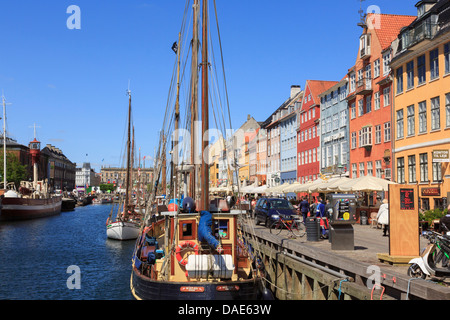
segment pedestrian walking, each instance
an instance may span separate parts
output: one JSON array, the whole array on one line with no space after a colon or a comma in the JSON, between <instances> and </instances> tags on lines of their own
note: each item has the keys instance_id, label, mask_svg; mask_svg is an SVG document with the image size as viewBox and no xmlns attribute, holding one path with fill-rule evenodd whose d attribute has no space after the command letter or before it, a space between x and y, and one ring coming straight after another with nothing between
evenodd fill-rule
<instances>
[{"instance_id":1,"label":"pedestrian walking","mask_svg":"<svg viewBox=\"0 0 450 320\"><path fill-rule=\"evenodd\" d=\"M376 217L378 223L383 225L383 236L387 236L387 234L389 231L389 209L388 200L386 199L384 199L382 204L380 207Z\"/></svg>"},{"instance_id":2,"label":"pedestrian walking","mask_svg":"<svg viewBox=\"0 0 450 320\"><path fill-rule=\"evenodd\" d=\"M306 196L305 196L301 202L300 205L300 211L303 217L303 222L306 223L306 219L310 210L310 206Z\"/></svg>"}]
</instances>

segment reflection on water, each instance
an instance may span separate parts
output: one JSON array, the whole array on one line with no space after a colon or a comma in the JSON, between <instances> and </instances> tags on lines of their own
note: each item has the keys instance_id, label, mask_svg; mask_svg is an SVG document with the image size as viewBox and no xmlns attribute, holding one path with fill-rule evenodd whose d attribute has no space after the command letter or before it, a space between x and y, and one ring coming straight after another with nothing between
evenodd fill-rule
<instances>
[{"instance_id":1,"label":"reflection on water","mask_svg":"<svg viewBox=\"0 0 450 320\"><path fill-rule=\"evenodd\" d=\"M112 205L92 205L78 208L71 212L64 212L57 216L42 219L18 222L0 222L0 299L43 300L127 300L132 298L129 287L131 268L131 258L134 247L134 240L122 242L107 239L105 223ZM73 275L66 271L71 266L79 266L81 290L71 290L67 288L67 279Z\"/></svg>"}]
</instances>

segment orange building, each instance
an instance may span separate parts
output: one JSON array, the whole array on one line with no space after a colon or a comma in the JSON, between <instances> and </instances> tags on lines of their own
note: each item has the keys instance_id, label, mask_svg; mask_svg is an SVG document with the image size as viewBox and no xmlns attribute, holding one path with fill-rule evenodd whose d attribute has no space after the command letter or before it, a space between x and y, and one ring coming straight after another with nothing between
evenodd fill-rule
<instances>
[{"instance_id":1,"label":"orange building","mask_svg":"<svg viewBox=\"0 0 450 320\"><path fill-rule=\"evenodd\" d=\"M392 82L389 76L390 72L389 63L391 59L391 44L397 37L401 29L414 21L416 17L408 16L381 14L367 14L364 23L360 24L363 28L363 32L360 38L360 45L355 65L348 72L349 84L349 90L348 103L350 124L349 128L350 138L350 178L355 178L368 175L391 180L391 166L392 162L391 141L392 137L391 130Z\"/></svg>"},{"instance_id":2,"label":"orange building","mask_svg":"<svg viewBox=\"0 0 450 320\"><path fill-rule=\"evenodd\" d=\"M450 194L450 167L449 163L450 137L450 18L448 14L450 7L450 1L421 1L417 3L418 13L418 19L402 30L397 39L392 45L395 54L391 63L394 81L393 135L394 163L395 168L394 175L397 183L416 185L418 189L420 207L426 210L445 207Z\"/></svg>"}]
</instances>

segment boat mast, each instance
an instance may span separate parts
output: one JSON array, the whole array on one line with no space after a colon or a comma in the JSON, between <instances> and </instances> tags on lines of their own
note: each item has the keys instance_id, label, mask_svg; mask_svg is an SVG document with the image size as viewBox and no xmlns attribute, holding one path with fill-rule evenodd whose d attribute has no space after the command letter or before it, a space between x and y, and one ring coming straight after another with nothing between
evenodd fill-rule
<instances>
[{"instance_id":1,"label":"boat mast","mask_svg":"<svg viewBox=\"0 0 450 320\"><path fill-rule=\"evenodd\" d=\"M2 94L3 114L3 153L4 159L3 163L4 167L3 174L4 187L5 191L7 187L6 169L7 165L6 152L6 105L10 105L10 103L6 103L6 100L3 94Z\"/></svg>"},{"instance_id":2,"label":"boat mast","mask_svg":"<svg viewBox=\"0 0 450 320\"><path fill-rule=\"evenodd\" d=\"M206 132L209 130L208 91L208 20L208 0L203 0L202 25L203 29L202 52L202 64L201 62L202 70L202 156L201 179L201 206L202 210L209 211L209 166L205 159L209 158L204 154L208 150L209 136Z\"/></svg>"},{"instance_id":3,"label":"boat mast","mask_svg":"<svg viewBox=\"0 0 450 320\"><path fill-rule=\"evenodd\" d=\"M126 193L124 206L123 213L123 218L126 220L128 217L129 194L130 175L131 149L131 137L130 139L131 133L131 91L128 89L127 93L129 97L128 119L128 126L127 147L127 160L126 181Z\"/></svg>"},{"instance_id":4,"label":"boat mast","mask_svg":"<svg viewBox=\"0 0 450 320\"><path fill-rule=\"evenodd\" d=\"M180 107L179 98L180 100L180 63L181 41L181 33L180 31L179 36L177 50L177 89L175 109L175 129L173 154L172 157L173 161L172 174L174 178L174 199L177 199L177 193L178 181L177 168L179 160L178 158L179 152L178 146L179 134Z\"/></svg>"},{"instance_id":5,"label":"boat mast","mask_svg":"<svg viewBox=\"0 0 450 320\"><path fill-rule=\"evenodd\" d=\"M189 176L189 181L190 197L195 200L196 198L196 187L197 167L196 165L197 149L196 147L198 142L197 137L196 123L198 122L198 66L199 44L199 30L198 26L199 8L199 0L194 0L193 9L193 28L192 51L192 63L191 68L192 72L191 87L191 153L191 163L194 169Z\"/></svg>"}]
</instances>

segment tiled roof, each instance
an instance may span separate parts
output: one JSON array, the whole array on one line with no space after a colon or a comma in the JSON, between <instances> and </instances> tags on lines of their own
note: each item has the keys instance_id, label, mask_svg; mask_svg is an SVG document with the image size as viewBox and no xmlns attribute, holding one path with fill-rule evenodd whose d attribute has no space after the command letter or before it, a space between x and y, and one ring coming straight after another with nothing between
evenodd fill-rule
<instances>
[{"instance_id":1,"label":"tiled roof","mask_svg":"<svg viewBox=\"0 0 450 320\"><path fill-rule=\"evenodd\" d=\"M311 80L307 80L307 86L309 86L311 94L314 100L315 104L320 104L320 102L319 95L330 88L340 82L334 81L329 81Z\"/></svg>"},{"instance_id":2,"label":"tiled roof","mask_svg":"<svg viewBox=\"0 0 450 320\"><path fill-rule=\"evenodd\" d=\"M402 28L411 24L417 17L415 16L398 15L388 14L368 14L367 18L368 26L370 21L374 28L376 34L379 40L382 50L386 49L391 45L392 41L397 38Z\"/></svg>"}]
</instances>

